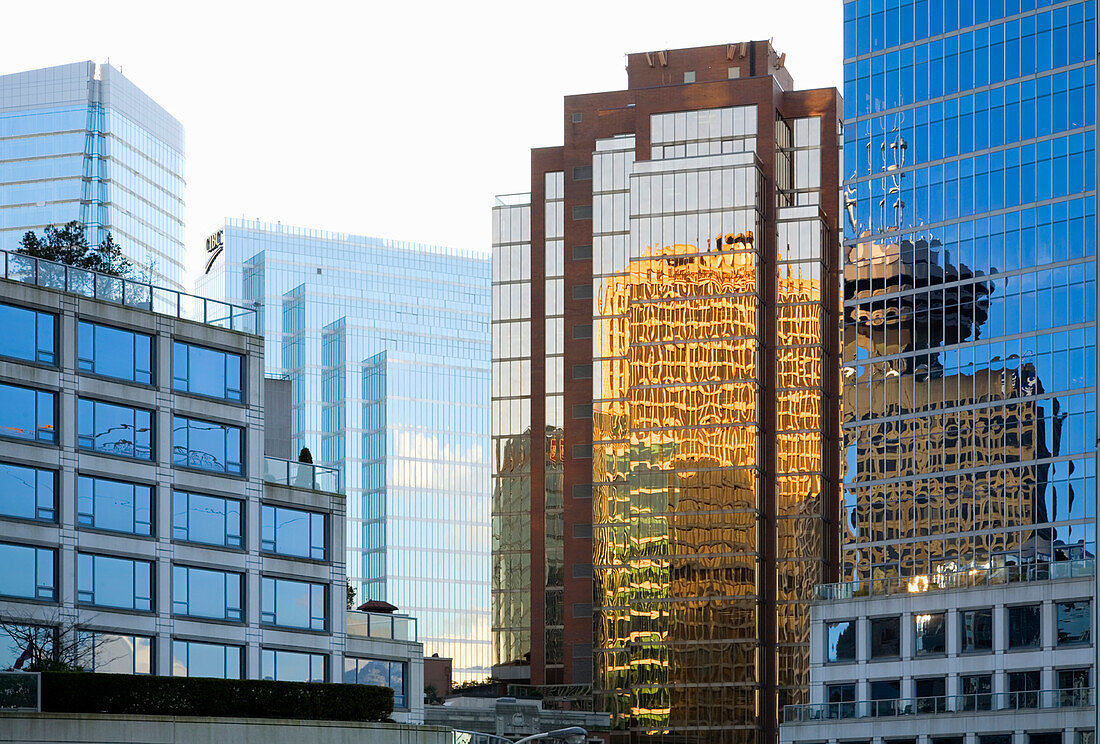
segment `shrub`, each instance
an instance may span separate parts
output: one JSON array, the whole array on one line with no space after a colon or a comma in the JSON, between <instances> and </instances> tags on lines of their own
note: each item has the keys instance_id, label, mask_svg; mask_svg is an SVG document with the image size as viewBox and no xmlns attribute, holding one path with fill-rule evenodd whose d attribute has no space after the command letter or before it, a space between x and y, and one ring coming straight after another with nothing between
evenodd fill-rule
<instances>
[{"instance_id":1,"label":"shrub","mask_svg":"<svg viewBox=\"0 0 1100 744\"><path fill-rule=\"evenodd\" d=\"M355 684L332 684L131 675L71 672L44 672L42 676L42 711L46 712L277 718L316 720L387 721L393 709L394 695L390 688Z\"/></svg>"}]
</instances>

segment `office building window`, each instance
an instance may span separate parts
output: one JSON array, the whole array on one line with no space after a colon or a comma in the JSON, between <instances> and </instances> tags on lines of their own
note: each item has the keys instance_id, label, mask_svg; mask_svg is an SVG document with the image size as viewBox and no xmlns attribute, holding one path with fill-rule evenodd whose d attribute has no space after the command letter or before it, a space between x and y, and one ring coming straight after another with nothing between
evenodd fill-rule
<instances>
[{"instance_id":1,"label":"office building window","mask_svg":"<svg viewBox=\"0 0 1100 744\"><path fill-rule=\"evenodd\" d=\"M900 657L900 617L889 617L885 618L874 618L870 620L871 659Z\"/></svg>"},{"instance_id":2,"label":"office building window","mask_svg":"<svg viewBox=\"0 0 1100 744\"><path fill-rule=\"evenodd\" d=\"M988 674L962 676L960 682L961 706L962 710L990 710L992 699L992 676Z\"/></svg>"},{"instance_id":3,"label":"office building window","mask_svg":"<svg viewBox=\"0 0 1100 744\"><path fill-rule=\"evenodd\" d=\"M6 623L0 629L0 670L28 671L35 658L52 658L57 640L57 632L55 628L44 626L24 625Z\"/></svg>"},{"instance_id":4,"label":"office building window","mask_svg":"<svg viewBox=\"0 0 1100 744\"><path fill-rule=\"evenodd\" d=\"M173 343L173 386L175 390L238 402L242 400L242 371L243 359L241 355L177 341Z\"/></svg>"},{"instance_id":5,"label":"office building window","mask_svg":"<svg viewBox=\"0 0 1100 744\"><path fill-rule=\"evenodd\" d=\"M573 260L592 260L592 245L575 245L572 250L572 256Z\"/></svg>"},{"instance_id":6,"label":"office building window","mask_svg":"<svg viewBox=\"0 0 1100 744\"><path fill-rule=\"evenodd\" d=\"M1004 734L1000 734L978 735L977 740L978 744L1013 744L1013 735L1009 733Z\"/></svg>"},{"instance_id":7,"label":"office building window","mask_svg":"<svg viewBox=\"0 0 1100 744\"><path fill-rule=\"evenodd\" d=\"M261 546L264 551L277 554L321 560L325 558L325 514L268 505L263 505L261 510L262 514L262 525Z\"/></svg>"},{"instance_id":8,"label":"office building window","mask_svg":"<svg viewBox=\"0 0 1100 744\"><path fill-rule=\"evenodd\" d=\"M574 181L592 180L593 170L591 165L586 166L574 166L572 170L572 177Z\"/></svg>"},{"instance_id":9,"label":"office building window","mask_svg":"<svg viewBox=\"0 0 1100 744\"><path fill-rule=\"evenodd\" d=\"M242 457L243 432L238 427L178 416L173 417L173 465L222 473L243 474Z\"/></svg>"},{"instance_id":10,"label":"office building window","mask_svg":"<svg viewBox=\"0 0 1100 744\"><path fill-rule=\"evenodd\" d=\"M574 380L588 379L592 379L593 367L591 364L581 364L579 365L573 365L572 370L572 376Z\"/></svg>"},{"instance_id":11,"label":"office building window","mask_svg":"<svg viewBox=\"0 0 1100 744\"><path fill-rule=\"evenodd\" d=\"M152 594L152 564L146 561L83 553L77 555L77 599L80 604L139 611L150 611Z\"/></svg>"},{"instance_id":12,"label":"office building window","mask_svg":"<svg viewBox=\"0 0 1100 744\"><path fill-rule=\"evenodd\" d=\"M326 628L325 598L325 585L270 577L263 577L261 585L261 596L262 604L261 619L264 624L321 631Z\"/></svg>"},{"instance_id":13,"label":"office building window","mask_svg":"<svg viewBox=\"0 0 1100 744\"><path fill-rule=\"evenodd\" d=\"M86 632L79 633L81 654L86 658L86 668L98 673L152 675L152 638L141 636Z\"/></svg>"},{"instance_id":14,"label":"office building window","mask_svg":"<svg viewBox=\"0 0 1100 744\"><path fill-rule=\"evenodd\" d=\"M573 339L588 339L592 338L592 324L577 324L572 327L572 333Z\"/></svg>"},{"instance_id":15,"label":"office building window","mask_svg":"<svg viewBox=\"0 0 1100 744\"><path fill-rule=\"evenodd\" d=\"M173 614L185 616L232 621L243 621L242 601L243 587L243 575L238 573L184 566L173 566Z\"/></svg>"},{"instance_id":16,"label":"office building window","mask_svg":"<svg viewBox=\"0 0 1100 744\"><path fill-rule=\"evenodd\" d=\"M85 372L143 384L152 384L152 337L145 334L84 321L78 322L78 368Z\"/></svg>"},{"instance_id":17,"label":"office building window","mask_svg":"<svg viewBox=\"0 0 1100 744\"><path fill-rule=\"evenodd\" d=\"M1064 669L1057 670L1057 683L1059 694L1059 707L1081 707L1091 705L1089 694L1091 686L1091 667L1083 667L1082 668Z\"/></svg>"},{"instance_id":18,"label":"office building window","mask_svg":"<svg viewBox=\"0 0 1100 744\"><path fill-rule=\"evenodd\" d=\"M0 335L0 356L49 365L56 365L56 319L54 315L0 302L0 328L4 328L4 333Z\"/></svg>"},{"instance_id":19,"label":"office building window","mask_svg":"<svg viewBox=\"0 0 1100 744\"><path fill-rule=\"evenodd\" d=\"M827 712L827 718L851 718L855 716L856 688L855 683L845 683L827 685L826 690L827 703L828 707Z\"/></svg>"},{"instance_id":20,"label":"office building window","mask_svg":"<svg viewBox=\"0 0 1100 744\"><path fill-rule=\"evenodd\" d=\"M941 736L939 737L929 737L930 744L964 744L965 736Z\"/></svg>"},{"instance_id":21,"label":"office building window","mask_svg":"<svg viewBox=\"0 0 1100 744\"><path fill-rule=\"evenodd\" d=\"M1057 628L1057 644L1060 646L1082 644L1088 644L1091 640L1091 606L1088 600L1055 603L1055 608Z\"/></svg>"},{"instance_id":22,"label":"office building window","mask_svg":"<svg viewBox=\"0 0 1100 744\"><path fill-rule=\"evenodd\" d=\"M916 699L916 712L921 713L930 713L934 714L946 712L946 677L934 677L932 678L922 678L914 680L914 695Z\"/></svg>"},{"instance_id":23,"label":"office building window","mask_svg":"<svg viewBox=\"0 0 1100 744\"><path fill-rule=\"evenodd\" d=\"M589 444L579 444L577 445L573 445L571 452L574 459L590 459L593 455L592 446Z\"/></svg>"},{"instance_id":24,"label":"office building window","mask_svg":"<svg viewBox=\"0 0 1100 744\"><path fill-rule=\"evenodd\" d=\"M98 477L78 476L77 521L81 525L107 530L147 536L152 534L152 490L151 486L128 483Z\"/></svg>"},{"instance_id":25,"label":"office building window","mask_svg":"<svg viewBox=\"0 0 1100 744\"><path fill-rule=\"evenodd\" d=\"M572 220L590 220L592 217L592 205L577 205L572 208Z\"/></svg>"},{"instance_id":26,"label":"office building window","mask_svg":"<svg viewBox=\"0 0 1100 744\"><path fill-rule=\"evenodd\" d=\"M1041 673L1037 670L1033 671L1009 672L1007 675L1009 696L1008 707L1012 709L1029 708L1038 708L1039 692L1041 688Z\"/></svg>"},{"instance_id":27,"label":"office building window","mask_svg":"<svg viewBox=\"0 0 1100 744\"><path fill-rule=\"evenodd\" d=\"M943 654L946 650L945 642L946 638L946 621L944 613L932 613L932 614L915 615L915 638L916 644L915 651L918 656L924 655Z\"/></svg>"},{"instance_id":28,"label":"office building window","mask_svg":"<svg viewBox=\"0 0 1100 744\"><path fill-rule=\"evenodd\" d=\"M1095 729L1078 729L1074 731L1074 744L1096 744L1095 733ZM1011 744L1011 742L1007 742L1006 744Z\"/></svg>"},{"instance_id":29,"label":"office building window","mask_svg":"<svg viewBox=\"0 0 1100 744\"><path fill-rule=\"evenodd\" d=\"M959 612L960 629L961 633L960 644L961 652L991 651L993 646L993 609L980 609L963 611Z\"/></svg>"},{"instance_id":30,"label":"office building window","mask_svg":"<svg viewBox=\"0 0 1100 744\"><path fill-rule=\"evenodd\" d=\"M574 112L571 117L573 123L578 123L582 122L583 118L583 114L579 112Z\"/></svg>"},{"instance_id":31,"label":"office building window","mask_svg":"<svg viewBox=\"0 0 1100 744\"><path fill-rule=\"evenodd\" d=\"M394 692L394 708L406 708L407 704L405 684L406 676L405 663L394 661L361 658L345 657L344 677L343 682L351 684L365 684L392 688Z\"/></svg>"},{"instance_id":32,"label":"office building window","mask_svg":"<svg viewBox=\"0 0 1100 744\"><path fill-rule=\"evenodd\" d=\"M81 398L78 402L78 446L92 451L143 460L151 460L153 455L152 444L152 413L148 410Z\"/></svg>"},{"instance_id":33,"label":"office building window","mask_svg":"<svg viewBox=\"0 0 1100 744\"><path fill-rule=\"evenodd\" d=\"M242 546L242 503L238 500L179 491L173 493L173 538L177 540L212 545L238 548Z\"/></svg>"},{"instance_id":34,"label":"office building window","mask_svg":"<svg viewBox=\"0 0 1100 744\"><path fill-rule=\"evenodd\" d=\"M226 679L242 679L242 648L238 646L174 640L172 644L172 675L186 677L204 677Z\"/></svg>"},{"instance_id":35,"label":"office building window","mask_svg":"<svg viewBox=\"0 0 1100 744\"><path fill-rule=\"evenodd\" d=\"M1010 649L1036 647L1040 645L1041 639L1041 606L1037 604L1007 607L1008 623L1008 644Z\"/></svg>"},{"instance_id":36,"label":"office building window","mask_svg":"<svg viewBox=\"0 0 1100 744\"><path fill-rule=\"evenodd\" d=\"M5 543L0 543L0 564L3 568L0 572L0 596L51 601L57 600L57 576L55 551L51 549Z\"/></svg>"},{"instance_id":37,"label":"office building window","mask_svg":"<svg viewBox=\"0 0 1100 744\"><path fill-rule=\"evenodd\" d=\"M847 662L856 660L856 621L839 621L826 623L827 641L827 648L826 661L831 662Z\"/></svg>"},{"instance_id":38,"label":"office building window","mask_svg":"<svg viewBox=\"0 0 1100 744\"><path fill-rule=\"evenodd\" d=\"M1051 732L1028 733L1027 738L1027 744L1063 744L1063 735L1061 731Z\"/></svg>"},{"instance_id":39,"label":"office building window","mask_svg":"<svg viewBox=\"0 0 1100 744\"><path fill-rule=\"evenodd\" d=\"M683 74L683 83L692 83L696 82L696 78L695 71L685 71Z\"/></svg>"},{"instance_id":40,"label":"office building window","mask_svg":"<svg viewBox=\"0 0 1100 744\"><path fill-rule=\"evenodd\" d=\"M870 683L870 690L872 706L872 715L879 716L895 715L897 711L897 702L900 697L900 680L875 680Z\"/></svg>"},{"instance_id":41,"label":"office building window","mask_svg":"<svg viewBox=\"0 0 1100 744\"><path fill-rule=\"evenodd\" d=\"M589 404L577 404L572 406L572 417L575 419L592 419L592 406Z\"/></svg>"},{"instance_id":42,"label":"office building window","mask_svg":"<svg viewBox=\"0 0 1100 744\"><path fill-rule=\"evenodd\" d=\"M55 424L56 406L54 393L15 385L0 384L0 436L24 440L54 443L56 439L56 429Z\"/></svg>"},{"instance_id":43,"label":"office building window","mask_svg":"<svg viewBox=\"0 0 1100 744\"><path fill-rule=\"evenodd\" d=\"M261 669L262 679L268 680L321 683L326 681L325 666L325 655L290 651L269 649L261 649Z\"/></svg>"},{"instance_id":44,"label":"office building window","mask_svg":"<svg viewBox=\"0 0 1100 744\"><path fill-rule=\"evenodd\" d=\"M572 492L573 498L586 499L592 498L592 484L577 484L572 487Z\"/></svg>"},{"instance_id":45,"label":"office building window","mask_svg":"<svg viewBox=\"0 0 1100 744\"><path fill-rule=\"evenodd\" d=\"M0 514L16 518L54 522L57 517L56 493L57 473L51 470L0 463Z\"/></svg>"}]
</instances>

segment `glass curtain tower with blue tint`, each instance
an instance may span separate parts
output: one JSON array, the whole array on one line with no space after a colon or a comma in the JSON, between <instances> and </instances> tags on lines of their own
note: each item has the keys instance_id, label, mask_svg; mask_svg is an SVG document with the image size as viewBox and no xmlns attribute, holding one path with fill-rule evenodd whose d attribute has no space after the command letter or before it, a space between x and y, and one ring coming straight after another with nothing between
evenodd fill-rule
<instances>
[{"instance_id":1,"label":"glass curtain tower with blue tint","mask_svg":"<svg viewBox=\"0 0 1100 744\"><path fill-rule=\"evenodd\" d=\"M0 76L0 249L16 250L24 233L76 221L84 224L89 243L97 246L109 231L126 256L157 285L184 288L184 134L182 125L113 67L88 61Z\"/></svg>"},{"instance_id":2,"label":"glass curtain tower with blue tint","mask_svg":"<svg viewBox=\"0 0 1100 744\"><path fill-rule=\"evenodd\" d=\"M1019 567L1095 556L1095 315L1095 2L1029 0L856 0L845 3L845 115L844 386L845 479L844 572L850 581L902 576L932 583L950 569L1026 570Z\"/></svg>"},{"instance_id":3,"label":"glass curtain tower with blue tint","mask_svg":"<svg viewBox=\"0 0 1100 744\"><path fill-rule=\"evenodd\" d=\"M452 658L456 680L482 679L489 675L490 476L489 472L490 334L490 279L488 255L418 244L232 219L208 240L208 266L199 284L201 294L259 306L266 348L267 373L291 379L291 456L308 446L315 461L341 468L348 499L348 576L360 600L386 600L416 617L426 653Z\"/></svg>"}]
</instances>

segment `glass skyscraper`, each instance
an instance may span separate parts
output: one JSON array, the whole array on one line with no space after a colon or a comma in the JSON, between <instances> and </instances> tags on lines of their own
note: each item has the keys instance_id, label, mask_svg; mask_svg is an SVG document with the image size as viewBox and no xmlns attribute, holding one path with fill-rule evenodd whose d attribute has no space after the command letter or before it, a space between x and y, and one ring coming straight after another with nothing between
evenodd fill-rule
<instances>
[{"instance_id":1,"label":"glass skyscraper","mask_svg":"<svg viewBox=\"0 0 1100 744\"><path fill-rule=\"evenodd\" d=\"M853 0L845 3L845 119L844 364L845 504L843 572L848 579L861 580L900 575L934 582L948 570L1033 564L1094 556L1096 426L1095 99L1096 18L1094 1L1052 2L1044 0Z\"/></svg>"},{"instance_id":2,"label":"glass skyscraper","mask_svg":"<svg viewBox=\"0 0 1100 744\"><path fill-rule=\"evenodd\" d=\"M182 289L184 280L184 132L181 124L111 66L88 61L0 76L0 249L16 250L24 232L76 221L85 224L90 244L98 244L109 231L124 253L154 284Z\"/></svg>"},{"instance_id":3,"label":"glass skyscraper","mask_svg":"<svg viewBox=\"0 0 1100 744\"><path fill-rule=\"evenodd\" d=\"M308 446L315 461L341 468L347 495L348 576L360 600L385 600L416 617L425 652L452 658L457 681L488 677L490 652L489 589L490 531L489 415L490 383L490 256L440 247L231 219L207 242L209 260L198 290L207 296L260 307L268 374L291 379L291 455Z\"/></svg>"}]
</instances>

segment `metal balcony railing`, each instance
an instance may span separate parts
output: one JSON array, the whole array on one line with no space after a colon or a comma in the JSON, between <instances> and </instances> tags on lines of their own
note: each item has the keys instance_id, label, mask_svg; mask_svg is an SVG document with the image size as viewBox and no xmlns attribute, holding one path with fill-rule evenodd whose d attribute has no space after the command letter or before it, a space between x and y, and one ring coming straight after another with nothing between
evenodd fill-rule
<instances>
[{"instance_id":1,"label":"metal balcony railing","mask_svg":"<svg viewBox=\"0 0 1100 744\"><path fill-rule=\"evenodd\" d=\"M862 597L874 597L1009 584L1020 582L1052 580L1094 576L1096 562L1092 559L968 569L909 577L895 577L819 585L815 589L815 598L822 601L841 600Z\"/></svg>"},{"instance_id":2,"label":"metal balcony railing","mask_svg":"<svg viewBox=\"0 0 1100 744\"><path fill-rule=\"evenodd\" d=\"M802 705L792 705L784 707L784 722L793 723L827 720L923 715L955 714L965 712L992 712L1089 707L1095 705L1095 688L1072 688L1068 689L977 694Z\"/></svg>"},{"instance_id":3,"label":"metal balcony railing","mask_svg":"<svg viewBox=\"0 0 1100 744\"><path fill-rule=\"evenodd\" d=\"M339 470L335 468L265 456L264 475L265 481L276 484L339 494L341 493Z\"/></svg>"},{"instance_id":4,"label":"metal balcony railing","mask_svg":"<svg viewBox=\"0 0 1100 744\"><path fill-rule=\"evenodd\" d=\"M41 678L39 673L21 672L0 672L0 713L8 712L37 711L41 710Z\"/></svg>"},{"instance_id":5,"label":"metal balcony railing","mask_svg":"<svg viewBox=\"0 0 1100 744\"><path fill-rule=\"evenodd\" d=\"M407 641L417 641L417 619L411 616L348 610L347 615L347 635L368 638Z\"/></svg>"},{"instance_id":6,"label":"metal balcony railing","mask_svg":"<svg viewBox=\"0 0 1100 744\"><path fill-rule=\"evenodd\" d=\"M77 268L15 252L0 251L0 277L14 281L76 294L81 296L236 331L257 334L257 313L254 308L235 305L141 282Z\"/></svg>"}]
</instances>

